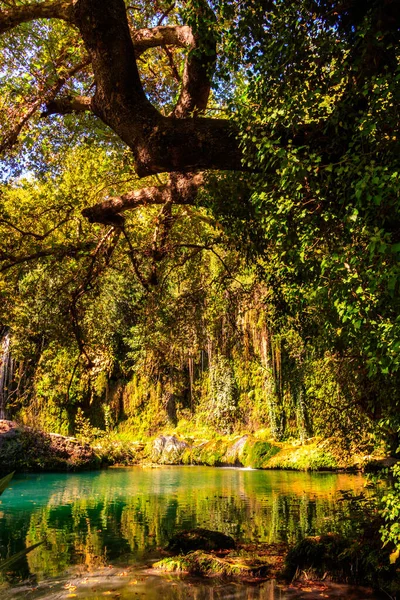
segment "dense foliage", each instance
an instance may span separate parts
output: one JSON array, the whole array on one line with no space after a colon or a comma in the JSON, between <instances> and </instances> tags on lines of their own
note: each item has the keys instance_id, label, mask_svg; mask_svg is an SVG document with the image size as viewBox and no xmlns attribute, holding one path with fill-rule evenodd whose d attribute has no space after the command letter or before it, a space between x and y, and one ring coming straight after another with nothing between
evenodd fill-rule
<instances>
[{"instance_id":1,"label":"dense foliage","mask_svg":"<svg viewBox=\"0 0 400 600\"><path fill-rule=\"evenodd\" d=\"M126 19L136 41L136 59L144 92L164 124L176 119L165 133L194 122L192 136L186 140L188 156L197 143L195 127L217 123L223 139L228 121L233 124L229 144L241 150L242 167L223 172L201 157L202 184L184 167L150 165L144 182L135 171L145 172L126 132L113 122L111 99L106 118L94 96L90 113L88 98L95 88L107 105L107 83L91 37L77 17L71 28L68 15L51 19L23 19L9 27L9 19L27 7L50 4L1 0L0 7L1 109L0 265L1 325L12 338L13 376L9 389L1 392L9 415L51 430L88 436L115 429L139 437L185 421L187 427L225 432L266 430L274 439L336 437L345 451L368 454L382 441L393 455L399 452L400 412L399 196L400 180L399 123L400 88L398 3L388 0L235 2L228 0L126 4ZM399 546L397 489L387 497L385 539ZM185 41L156 42L143 48L144 31L165 34L185 32ZM176 161L183 128L166 154ZM118 212L106 202L125 202L130 193L131 203ZM197 194L181 196L190 177ZM121 9L122 0L108 3Z\"/></svg>"}]
</instances>

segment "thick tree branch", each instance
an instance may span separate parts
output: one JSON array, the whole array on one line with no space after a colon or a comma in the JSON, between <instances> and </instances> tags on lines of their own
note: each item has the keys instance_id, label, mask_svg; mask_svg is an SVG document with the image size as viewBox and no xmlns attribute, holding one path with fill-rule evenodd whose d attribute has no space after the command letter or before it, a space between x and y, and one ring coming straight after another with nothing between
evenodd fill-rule
<instances>
[{"instance_id":1,"label":"thick tree branch","mask_svg":"<svg viewBox=\"0 0 400 600\"><path fill-rule=\"evenodd\" d=\"M126 16L125 6L123 0L109 0L105 3L100 3L96 0L77 0L74 9L74 19L81 33L91 59L96 82L96 92L93 100L94 110L104 121L117 126L121 131L125 130L136 137L141 128L150 119L157 118L158 112L147 99L141 84L135 57L135 51ZM125 119L134 122L128 124Z\"/></svg>"},{"instance_id":2,"label":"thick tree branch","mask_svg":"<svg viewBox=\"0 0 400 600\"><path fill-rule=\"evenodd\" d=\"M113 129L132 150L135 158L137 171L140 176L163 172L200 170L208 168L215 169L241 169L241 154L236 137L236 128L226 120L200 119L180 119L163 117L146 98L140 80L135 58L135 50L128 24L123 0L110 0L101 4L95 0L77 0L74 13L74 20L80 31L91 59L96 83L96 91L92 104L93 112ZM200 107L205 96L204 89L195 101L196 107Z\"/></svg>"},{"instance_id":3,"label":"thick tree branch","mask_svg":"<svg viewBox=\"0 0 400 600\"><path fill-rule=\"evenodd\" d=\"M194 46L195 41L190 27L185 25L181 26L175 25L177 26L160 26L152 28L145 28L132 31L131 35L135 50L136 56L138 56L148 49L156 47L177 46L175 47L189 48Z\"/></svg>"},{"instance_id":4,"label":"thick tree branch","mask_svg":"<svg viewBox=\"0 0 400 600\"><path fill-rule=\"evenodd\" d=\"M203 173L197 173L196 175L188 174L176 177L168 183L164 185L145 188L129 192L118 197L111 198L86 209L82 210L82 215L91 222L96 222L105 224L122 225L124 221L122 214L124 211L134 209L140 206L157 205L164 204L171 200L176 204L193 204L196 198L198 190L204 181Z\"/></svg>"},{"instance_id":5,"label":"thick tree branch","mask_svg":"<svg viewBox=\"0 0 400 600\"><path fill-rule=\"evenodd\" d=\"M91 109L92 98L84 96L77 96L73 97L62 97L54 99L46 104L45 110L42 112L41 116L44 117L49 116L54 114L58 114L62 115L77 112L81 112L90 111Z\"/></svg>"},{"instance_id":6,"label":"thick tree branch","mask_svg":"<svg viewBox=\"0 0 400 600\"><path fill-rule=\"evenodd\" d=\"M188 44L190 50L186 59L182 79L182 85L180 95L174 110L173 115L178 118L187 117L205 110L209 97L211 85L211 78L215 69L216 57L216 39L213 30L213 25L216 19L206 0L201 0L197 3L196 24L191 27L193 28L191 39Z\"/></svg>"},{"instance_id":7,"label":"thick tree branch","mask_svg":"<svg viewBox=\"0 0 400 600\"><path fill-rule=\"evenodd\" d=\"M0 34L12 29L22 23L38 19L48 19L53 18L71 21L73 5L72 0L59 0L52 2L37 2L21 6L17 6L11 9L0 11Z\"/></svg>"},{"instance_id":8,"label":"thick tree branch","mask_svg":"<svg viewBox=\"0 0 400 600\"><path fill-rule=\"evenodd\" d=\"M5 31L25 21L40 18L62 18L73 22L80 31L91 61L96 85L96 90L93 98L55 99L63 82L59 82L47 93L31 103L24 115L3 140L1 149L8 148L14 144L21 130L43 102L48 103L44 114L65 113L90 109L122 139L132 150L139 176L176 171L187 172L205 169L241 169L242 154L237 139L237 128L227 120L189 118L205 108L210 90L210 76L215 58L215 42L209 25L214 17L205 0L196 3L198 13L193 26L162 26L130 33L124 0L109 0L103 3L96 0L59 0L52 2L36 2L4 11L0 15L0 31ZM187 47L189 51L184 72L181 92L174 114L170 117L163 117L147 99L141 83L136 63L136 55L146 48L170 44Z\"/></svg>"}]
</instances>

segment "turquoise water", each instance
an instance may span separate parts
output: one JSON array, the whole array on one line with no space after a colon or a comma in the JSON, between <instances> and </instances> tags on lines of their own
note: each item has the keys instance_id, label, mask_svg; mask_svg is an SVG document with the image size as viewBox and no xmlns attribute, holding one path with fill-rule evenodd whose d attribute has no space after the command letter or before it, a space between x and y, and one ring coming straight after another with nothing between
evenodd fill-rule
<instances>
[{"instance_id":1,"label":"turquoise water","mask_svg":"<svg viewBox=\"0 0 400 600\"><path fill-rule=\"evenodd\" d=\"M20 597L51 597L49 583L57 580L59 585L73 572L75 577L100 577L103 597L108 588L103 580L106 574L136 582L133 594L148 598L166 598L163 580L157 597L160 579L149 574L145 569L175 531L198 526L222 531L243 542L293 542L305 536L339 529L346 526L344 508L339 499L341 490L361 491L365 482L360 475L321 473L304 473L199 467L165 467L152 469L134 467L75 474L37 474L17 475L0 500L0 557L5 558L40 540L44 543L21 560L7 578L12 587L19 580L28 580L30 587ZM57 598L70 597L97 598L87 586L78 593L64 587ZM176 577L173 587L169 578L170 600L179 596L176 587L182 592L184 584L176 585ZM203 585L197 586L198 598L202 598ZM287 596L274 596L268 587L268 598L283 598ZM46 596L40 596L40 589L46 589ZM206 584L204 598L209 597ZM139 581L152 581L150 586ZM232 598L247 598L231 594Z\"/></svg>"}]
</instances>

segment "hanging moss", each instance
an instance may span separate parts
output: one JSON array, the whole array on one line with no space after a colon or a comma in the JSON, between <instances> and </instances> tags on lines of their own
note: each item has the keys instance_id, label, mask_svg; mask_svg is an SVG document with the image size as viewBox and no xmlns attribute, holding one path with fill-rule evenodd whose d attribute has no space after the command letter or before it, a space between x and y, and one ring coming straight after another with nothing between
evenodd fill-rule
<instances>
[{"instance_id":1,"label":"hanging moss","mask_svg":"<svg viewBox=\"0 0 400 600\"><path fill-rule=\"evenodd\" d=\"M242 456L242 462L244 466L255 468L267 468L269 459L279 452L280 448L271 444L269 441L256 441L250 437L244 446Z\"/></svg>"}]
</instances>

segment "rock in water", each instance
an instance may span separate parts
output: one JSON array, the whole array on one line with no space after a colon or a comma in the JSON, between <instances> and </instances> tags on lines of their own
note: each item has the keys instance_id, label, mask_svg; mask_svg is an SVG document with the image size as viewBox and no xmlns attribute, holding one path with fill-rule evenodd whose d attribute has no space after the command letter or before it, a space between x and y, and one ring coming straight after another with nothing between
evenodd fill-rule
<instances>
[{"instance_id":1,"label":"rock in water","mask_svg":"<svg viewBox=\"0 0 400 600\"><path fill-rule=\"evenodd\" d=\"M229 557L221 558L203 551L198 550L183 556L182 555L164 559L154 564L153 568L163 571L180 573L184 572L207 577L237 578L244 580L265 579L268 573L268 565L258 560L251 560L241 557Z\"/></svg>"},{"instance_id":2,"label":"rock in water","mask_svg":"<svg viewBox=\"0 0 400 600\"><path fill-rule=\"evenodd\" d=\"M235 542L233 538L221 532L209 530L201 528L196 528L191 530L187 530L179 532L170 539L167 548L170 551L185 554L195 550L202 550L206 551L232 549L235 548Z\"/></svg>"}]
</instances>

